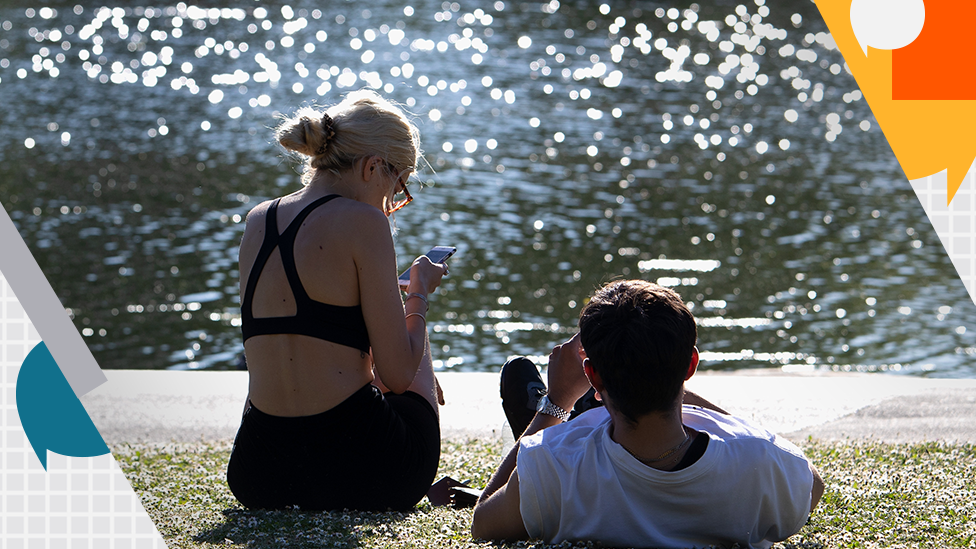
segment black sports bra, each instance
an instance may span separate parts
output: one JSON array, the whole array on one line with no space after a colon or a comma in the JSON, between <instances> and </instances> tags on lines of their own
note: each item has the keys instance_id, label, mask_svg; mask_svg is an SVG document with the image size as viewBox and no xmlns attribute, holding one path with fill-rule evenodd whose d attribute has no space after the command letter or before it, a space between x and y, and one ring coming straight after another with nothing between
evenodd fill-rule
<instances>
[{"instance_id":1,"label":"black sports bra","mask_svg":"<svg viewBox=\"0 0 976 549\"><path fill-rule=\"evenodd\" d=\"M295 265L294 254L294 244L296 235L306 217L317 208L340 195L328 195L317 200L305 207L279 236L277 229L277 207L281 198L276 199L270 206L266 215L266 230L264 240L250 272L241 305L242 315L242 331L244 341L256 335L275 334L290 334L305 335L351 347L368 354L370 347L368 333L360 305L352 306L337 306L312 300L303 287ZM297 313L293 316L254 318L253 313L253 297L258 280L268 259L276 246L279 250L284 270L297 305Z\"/></svg>"}]
</instances>

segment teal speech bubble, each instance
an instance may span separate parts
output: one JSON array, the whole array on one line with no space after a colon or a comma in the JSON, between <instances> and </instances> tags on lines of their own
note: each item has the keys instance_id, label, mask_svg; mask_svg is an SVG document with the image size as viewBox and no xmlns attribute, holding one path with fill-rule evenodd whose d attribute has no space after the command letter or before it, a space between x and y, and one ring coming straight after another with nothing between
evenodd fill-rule
<instances>
[{"instance_id":1,"label":"teal speech bubble","mask_svg":"<svg viewBox=\"0 0 976 549\"><path fill-rule=\"evenodd\" d=\"M62 455L76 457L92 457L106 454L110 451L83 406L71 387L45 344L41 342L33 348L24 361L18 375L16 387L16 403L22 426L33 449L43 467L47 469L47 450Z\"/></svg>"}]
</instances>

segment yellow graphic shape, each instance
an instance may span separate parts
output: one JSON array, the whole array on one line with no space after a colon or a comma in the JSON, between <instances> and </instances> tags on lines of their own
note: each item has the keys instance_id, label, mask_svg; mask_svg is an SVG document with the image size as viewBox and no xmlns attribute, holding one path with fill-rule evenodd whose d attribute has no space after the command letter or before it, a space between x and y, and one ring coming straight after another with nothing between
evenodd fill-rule
<instances>
[{"instance_id":1,"label":"yellow graphic shape","mask_svg":"<svg viewBox=\"0 0 976 549\"><path fill-rule=\"evenodd\" d=\"M851 0L818 0L816 4L893 151L908 179L915 180L947 170L947 204L951 202L976 157L976 144L971 137L972 129L976 123L976 101L956 100L892 100L892 51L868 48L868 55L864 54L853 31L851 20ZM972 70L967 67L959 67L960 71Z\"/></svg>"}]
</instances>

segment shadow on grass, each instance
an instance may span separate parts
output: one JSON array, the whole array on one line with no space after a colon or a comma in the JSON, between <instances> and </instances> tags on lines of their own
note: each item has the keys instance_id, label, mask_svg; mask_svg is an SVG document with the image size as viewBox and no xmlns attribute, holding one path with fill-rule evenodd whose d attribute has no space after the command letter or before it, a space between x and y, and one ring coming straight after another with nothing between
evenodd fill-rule
<instances>
[{"instance_id":1,"label":"shadow on grass","mask_svg":"<svg viewBox=\"0 0 976 549\"><path fill-rule=\"evenodd\" d=\"M297 510L248 510L240 508L222 510L225 519L223 523L197 534L192 540L202 543L244 545L250 548L308 547L353 548L363 547L362 539L379 536L395 539L397 535L395 524L403 521L413 513L340 511L332 512L305 512Z\"/></svg>"},{"instance_id":2,"label":"shadow on grass","mask_svg":"<svg viewBox=\"0 0 976 549\"><path fill-rule=\"evenodd\" d=\"M384 513L347 511L335 512L266 511L231 508L223 511L224 523L194 536L193 541L203 544L237 545L255 548L303 547L312 548L350 548L402 546L415 547L443 547L452 546L489 549L515 549L521 547L533 549L613 549L598 543L585 542L549 544L538 541L520 542L481 542L471 539L466 531L450 545L437 537L438 528L428 531L422 526L418 528L417 519L424 520L430 510L420 509L405 513L393 512ZM786 542L774 544L774 549L825 549L822 541L799 535ZM426 517L436 523L449 517ZM725 549L741 549L741 545L737 543ZM719 549L719 546L707 546L702 549Z\"/></svg>"}]
</instances>

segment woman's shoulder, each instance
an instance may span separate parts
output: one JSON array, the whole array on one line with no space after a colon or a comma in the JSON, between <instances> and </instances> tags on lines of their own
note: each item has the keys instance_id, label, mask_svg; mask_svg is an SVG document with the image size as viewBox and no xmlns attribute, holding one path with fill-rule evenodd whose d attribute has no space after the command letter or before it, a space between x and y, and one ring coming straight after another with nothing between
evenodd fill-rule
<instances>
[{"instance_id":1,"label":"woman's shoulder","mask_svg":"<svg viewBox=\"0 0 976 549\"><path fill-rule=\"evenodd\" d=\"M352 218L370 219L373 221L383 220L385 222L386 218L380 210L373 206L356 200L339 196L334 200L337 206L336 213L340 215Z\"/></svg>"},{"instance_id":2,"label":"woman's shoulder","mask_svg":"<svg viewBox=\"0 0 976 549\"><path fill-rule=\"evenodd\" d=\"M296 246L309 246L313 251L324 246L323 242L328 242L327 248L333 253L341 253L348 252L356 262L365 261L387 253L394 254L392 234L386 216L375 207L351 199L339 198L328 203L328 207L315 209L306 219L299 233L300 242L296 240Z\"/></svg>"},{"instance_id":3,"label":"woman's shoulder","mask_svg":"<svg viewBox=\"0 0 976 549\"><path fill-rule=\"evenodd\" d=\"M259 203L250 210L249 211L246 217L246 222L253 222L254 220L261 219L263 220L266 216L270 206L274 201L274 199L270 199Z\"/></svg>"},{"instance_id":4,"label":"woman's shoulder","mask_svg":"<svg viewBox=\"0 0 976 549\"><path fill-rule=\"evenodd\" d=\"M330 224L333 228L348 234L353 238L370 235L377 232L384 234L390 234L388 218L382 212L373 206L354 200L340 197L335 200L335 207L326 209L319 209L308 217L311 222L324 222Z\"/></svg>"},{"instance_id":5,"label":"woman's shoulder","mask_svg":"<svg viewBox=\"0 0 976 549\"><path fill-rule=\"evenodd\" d=\"M268 210L273 200L268 200L258 204L249 211L245 217L244 230L244 236L245 240L252 238L261 238L260 235L263 234L266 227Z\"/></svg>"}]
</instances>

